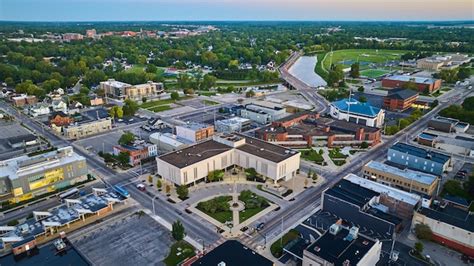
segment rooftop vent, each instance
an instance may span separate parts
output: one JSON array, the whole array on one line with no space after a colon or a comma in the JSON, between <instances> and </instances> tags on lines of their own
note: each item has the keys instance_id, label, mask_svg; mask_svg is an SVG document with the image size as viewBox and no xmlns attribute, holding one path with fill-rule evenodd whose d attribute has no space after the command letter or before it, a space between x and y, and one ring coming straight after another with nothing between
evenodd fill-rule
<instances>
[{"instance_id":1,"label":"rooftop vent","mask_svg":"<svg viewBox=\"0 0 474 266\"><path fill-rule=\"evenodd\" d=\"M342 265L345 266L350 266L351 264L350 265L350 260L346 259L343 263Z\"/></svg>"},{"instance_id":2,"label":"rooftop vent","mask_svg":"<svg viewBox=\"0 0 474 266\"><path fill-rule=\"evenodd\" d=\"M318 252L322 249L318 246L317 246L313 249L317 252Z\"/></svg>"},{"instance_id":3,"label":"rooftop vent","mask_svg":"<svg viewBox=\"0 0 474 266\"><path fill-rule=\"evenodd\" d=\"M330 226L329 230L330 234L335 235L336 235L340 232L341 228L340 225L336 224L334 224Z\"/></svg>"}]
</instances>

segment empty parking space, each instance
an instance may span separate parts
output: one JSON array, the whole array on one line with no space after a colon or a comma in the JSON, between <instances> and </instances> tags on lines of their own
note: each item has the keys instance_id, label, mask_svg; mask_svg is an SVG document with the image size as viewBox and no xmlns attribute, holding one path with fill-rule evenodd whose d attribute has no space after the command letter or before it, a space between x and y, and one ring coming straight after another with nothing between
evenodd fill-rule
<instances>
[{"instance_id":1,"label":"empty parking space","mask_svg":"<svg viewBox=\"0 0 474 266\"><path fill-rule=\"evenodd\" d=\"M169 248L173 242L170 232L159 224L146 214L134 214L134 215L106 224L88 234L79 237L73 241L74 246L88 259L96 265L164 265L162 262L169 252Z\"/></svg>"}]
</instances>

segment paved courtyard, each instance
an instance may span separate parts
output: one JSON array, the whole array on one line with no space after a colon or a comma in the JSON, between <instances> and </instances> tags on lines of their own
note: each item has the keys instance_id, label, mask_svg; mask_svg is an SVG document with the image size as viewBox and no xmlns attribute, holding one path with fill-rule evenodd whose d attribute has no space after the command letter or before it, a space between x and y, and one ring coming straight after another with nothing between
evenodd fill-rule
<instances>
[{"instance_id":1,"label":"paved courtyard","mask_svg":"<svg viewBox=\"0 0 474 266\"><path fill-rule=\"evenodd\" d=\"M73 241L74 246L90 261L94 261L94 265L111 265L115 266L122 265L164 265L163 261L169 253L169 249L173 242L170 232L146 214L140 215L135 214L103 225L91 232L80 236Z\"/></svg>"}]
</instances>

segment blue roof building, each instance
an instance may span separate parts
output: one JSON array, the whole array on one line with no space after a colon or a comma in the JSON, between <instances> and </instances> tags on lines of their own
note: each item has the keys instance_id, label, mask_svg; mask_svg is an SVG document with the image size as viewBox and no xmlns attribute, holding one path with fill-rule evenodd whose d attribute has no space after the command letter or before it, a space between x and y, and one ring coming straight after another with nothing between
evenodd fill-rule
<instances>
[{"instance_id":1,"label":"blue roof building","mask_svg":"<svg viewBox=\"0 0 474 266\"><path fill-rule=\"evenodd\" d=\"M373 127L382 127L384 120L385 113L383 109L373 106L368 103L362 103L355 99L343 99L338 101L332 102L330 108L330 115L334 118L340 120L344 120Z\"/></svg>"},{"instance_id":2,"label":"blue roof building","mask_svg":"<svg viewBox=\"0 0 474 266\"><path fill-rule=\"evenodd\" d=\"M387 160L398 165L401 165L414 170L418 170L423 172L432 174L440 176L446 171L450 163L451 157L432 150L428 150L415 146L408 144L397 142L388 151L387 156Z\"/></svg>"}]
</instances>

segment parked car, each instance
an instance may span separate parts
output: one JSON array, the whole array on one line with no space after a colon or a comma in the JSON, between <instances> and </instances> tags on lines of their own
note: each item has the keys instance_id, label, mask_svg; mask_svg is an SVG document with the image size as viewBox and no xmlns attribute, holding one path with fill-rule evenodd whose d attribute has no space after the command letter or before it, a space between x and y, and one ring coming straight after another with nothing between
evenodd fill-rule
<instances>
[{"instance_id":1,"label":"parked car","mask_svg":"<svg viewBox=\"0 0 474 266\"><path fill-rule=\"evenodd\" d=\"M261 223L257 225L256 230L259 231L260 231L264 228L265 224L266 223L262 222Z\"/></svg>"}]
</instances>

